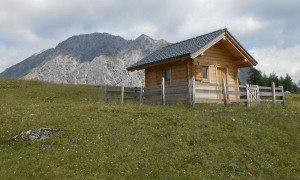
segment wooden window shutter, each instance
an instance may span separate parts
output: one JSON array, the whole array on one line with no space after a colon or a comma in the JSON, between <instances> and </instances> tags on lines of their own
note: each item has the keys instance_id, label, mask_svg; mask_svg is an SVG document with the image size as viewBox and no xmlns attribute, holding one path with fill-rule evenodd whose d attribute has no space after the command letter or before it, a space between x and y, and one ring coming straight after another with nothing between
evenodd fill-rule
<instances>
[{"instance_id":1,"label":"wooden window shutter","mask_svg":"<svg viewBox=\"0 0 300 180\"><path fill-rule=\"evenodd\" d=\"M201 66L197 65L196 67L195 65L195 80L201 81L202 79L202 71Z\"/></svg>"}]
</instances>

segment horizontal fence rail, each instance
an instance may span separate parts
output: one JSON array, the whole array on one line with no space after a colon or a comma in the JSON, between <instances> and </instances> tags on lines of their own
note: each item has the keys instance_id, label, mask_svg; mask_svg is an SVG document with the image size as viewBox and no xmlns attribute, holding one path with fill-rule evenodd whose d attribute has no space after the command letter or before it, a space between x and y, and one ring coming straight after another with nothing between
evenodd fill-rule
<instances>
[{"instance_id":1,"label":"horizontal fence rail","mask_svg":"<svg viewBox=\"0 0 300 180\"><path fill-rule=\"evenodd\" d=\"M197 103L224 103L224 105L231 103L245 103L246 106L251 106L255 104L259 104L265 102L276 104L278 102L284 105L285 101L283 87L275 87L275 83L272 83L272 87L267 87L247 84L243 85L227 84L223 79L222 84L210 83L204 83L196 81L193 77L189 82L173 82L170 85L163 77L160 85L141 87L107 86L105 88L105 101L119 101L122 105L125 101L129 101L143 103L160 103L164 105L167 103L174 103L181 102L188 103L193 106Z\"/></svg>"}]
</instances>

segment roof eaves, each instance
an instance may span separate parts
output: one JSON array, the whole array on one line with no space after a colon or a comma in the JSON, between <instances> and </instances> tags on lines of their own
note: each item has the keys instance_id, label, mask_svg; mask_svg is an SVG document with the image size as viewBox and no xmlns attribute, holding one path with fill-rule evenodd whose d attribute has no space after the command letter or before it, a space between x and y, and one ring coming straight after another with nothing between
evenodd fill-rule
<instances>
[{"instance_id":1,"label":"roof eaves","mask_svg":"<svg viewBox=\"0 0 300 180\"><path fill-rule=\"evenodd\" d=\"M240 44L232 34L228 31L226 31L235 41L244 51L244 53L245 51L247 55L252 59L253 59L253 61L257 64L259 63L254 59L256 58L253 58L249 52Z\"/></svg>"},{"instance_id":2,"label":"roof eaves","mask_svg":"<svg viewBox=\"0 0 300 180\"><path fill-rule=\"evenodd\" d=\"M167 58L165 59L160 59L162 60L146 63L141 65L131 66L125 69L129 70L127 71L136 70L143 67L148 66L149 66L163 62L167 62L166 63L172 60L177 60L175 59L181 58L186 56L190 56L190 53L185 54L174 57Z\"/></svg>"}]
</instances>

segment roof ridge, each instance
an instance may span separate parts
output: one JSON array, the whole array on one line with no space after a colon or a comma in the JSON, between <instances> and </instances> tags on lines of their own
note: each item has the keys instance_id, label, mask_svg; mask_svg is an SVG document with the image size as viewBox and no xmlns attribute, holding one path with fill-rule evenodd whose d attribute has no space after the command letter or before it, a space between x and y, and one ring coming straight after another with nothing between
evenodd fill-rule
<instances>
[{"instance_id":1,"label":"roof ridge","mask_svg":"<svg viewBox=\"0 0 300 180\"><path fill-rule=\"evenodd\" d=\"M162 49L175 45L182 43L186 41L188 41L199 38L200 37L206 36L213 33L220 31L224 31L227 32L228 31L227 28L223 28L223 29L216 30L202 35L191 38L184 40L174 43L171 44L163 47L160 49Z\"/></svg>"}]
</instances>

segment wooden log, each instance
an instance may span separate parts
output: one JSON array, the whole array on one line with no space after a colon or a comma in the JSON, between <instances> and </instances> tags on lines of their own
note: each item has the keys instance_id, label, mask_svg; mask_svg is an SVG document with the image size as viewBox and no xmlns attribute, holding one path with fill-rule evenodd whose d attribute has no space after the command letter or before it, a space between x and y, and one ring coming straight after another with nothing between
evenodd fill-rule
<instances>
[{"instance_id":1,"label":"wooden log","mask_svg":"<svg viewBox=\"0 0 300 180\"><path fill-rule=\"evenodd\" d=\"M165 81L164 77L162 77L161 84L161 91L162 105L165 105Z\"/></svg>"},{"instance_id":2,"label":"wooden log","mask_svg":"<svg viewBox=\"0 0 300 180\"><path fill-rule=\"evenodd\" d=\"M195 83L195 77L192 77L192 107L196 106L195 105L195 99L196 95L195 88L196 84Z\"/></svg>"},{"instance_id":3,"label":"wooden log","mask_svg":"<svg viewBox=\"0 0 300 180\"><path fill-rule=\"evenodd\" d=\"M275 88L275 84L276 83L272 82L272 101L275 106L276 103L276 99Z\"/></svg>"},{"instance_id":4,"label":"wooden log","mask_svg":"<svg viewBox=\"0 0 300 180\"><path fill-rule=\"evenodd\" d=\"M165 94L168 95L179 94L183 94L188 93L188 90L186 89L179 89L177 90L165 90Z\"/></svg>"},{"instance_id":5,"label":"wooden log","mask_svg":"<svg viewBox=\"0 0 300 180\"><path fill-rule=\"evenodd\" d=\"M227 92L226 83L224 79L222 81L223 94L224 98L224 104L226 107L227 103L227 94L226 90Z\"/></svg>"},{"instance_id":6,"label":"wooden log","mask_svg":"<svg viewBox=\"0 0 300 180\"><path fill-rule=\"evenodd\" d=\"M121 89L121 97L120 102L121 100L121 105L123 105L124 99L124 86L122 86Z\"/></svg>"},{"instance_id":7,"label":"wooden log","mask_svg":"<svg viewBox=\"0 0 300 180\"><path fill-rule=\"evenodd\" d=\"M172 84L164 86L167 88L168 87L175 87L182 86L186 86L189 84L186 82L172 82Z\"/></svg>"},{"instance_id":8,"label":"wooden log","mask_svg":"<svg viewBox=\"0 0 300 180\"><path fill-rule=\"evenodd\" d=\"M192 107L192 96L193 90L192 89L193 83L191 78L188 82L189 83L188 87L189 91L189 98L188 102Z\"/></svg>"},{"instance_id":9,"label":"wooden log","mask_svg":"<svg viewBox=\"0 0 300 180\"><path fill-rule=\"evenodd\" d=\"M209 86L222 87L222 84L208 83L196 82L196 85Z\"/></svg>"},{"instance_id":10,"label":"wooden log","mask_svg":"<svg viewBox=\"0 0 300 180\"><path fill-rule=\"evenodd\" d=\"M161 95L161 89L160 91L150 92L144 92L144 96L156 96Z\"/></svg>"},{"instance_id":11,"label":"wooden log","mask_svg":"<svg viewBox=\"0 0 300 180\"><path fill-rule=\"evenodd\" d=\"M272 87L268 87L260 86L259 89L262 90L272 90Z\"/></svg>"},{"instance_id":12,"label":"wooden log","mask_svg":"<svg viewBox=\"0 0 300 180\"><path fill-rule=\"evenodd\" d=\"M195 102L221 102L219 103L224 102L224 99L219 99L205 98L197 98L196 97Z\"/></svg>"}]
</instances>

